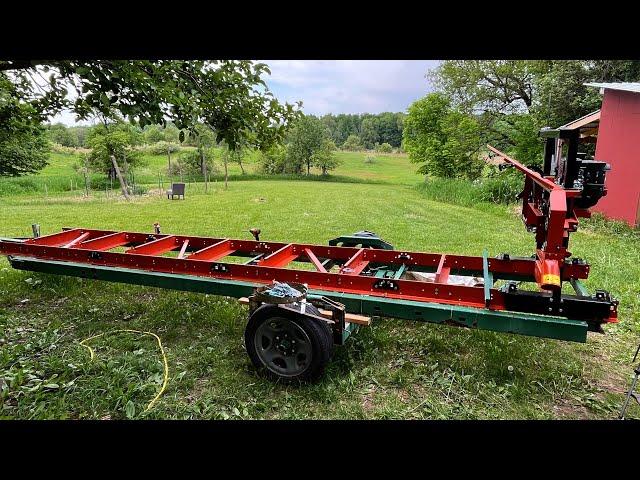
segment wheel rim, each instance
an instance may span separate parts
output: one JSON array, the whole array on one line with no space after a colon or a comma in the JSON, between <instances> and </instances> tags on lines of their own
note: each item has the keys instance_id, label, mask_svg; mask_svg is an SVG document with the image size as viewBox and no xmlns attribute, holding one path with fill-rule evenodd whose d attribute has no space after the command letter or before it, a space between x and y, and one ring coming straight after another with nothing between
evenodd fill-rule
<instances>
[{"instance_id":1,"label":"wheel rim","mask_svg":"<svg viewBox=\"0 0 640 480\"><path fill-rule=\"evenodd\" d=\"M265 367L271 371L281 376L290 377L303 373L310 365L312 358L312 345L308 335L301 326L289 319L281 317L272 317L263 322L257 329L254 338L254 345L258 356Z\"/></svg>"}]
</instances>

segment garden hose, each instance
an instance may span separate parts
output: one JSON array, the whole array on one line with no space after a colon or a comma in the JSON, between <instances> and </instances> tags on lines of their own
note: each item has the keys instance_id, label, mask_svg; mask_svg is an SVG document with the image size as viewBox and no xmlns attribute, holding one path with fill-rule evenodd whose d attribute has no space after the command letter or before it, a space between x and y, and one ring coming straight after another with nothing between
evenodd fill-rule
<instances>
[{"instance_id":1,"label":"garden hose","mask_svg":"<svg viewBox=\"0 0 640 480\"><path fill-rule=\"evenodd\" d=\"M108 334L126 332L153 336L157 341L163 360L164 372L163 377L163 382L161 388L145 409L143 413L149 411L165 390L168 383L169 376L168 373L168 363L166 355L159 336L151 332L128 329L119 329L105 332L86 338L79 343L90 351L90 360L95 359L95 351L88 345L85 343Z\"/></svg>"}]
</instances>

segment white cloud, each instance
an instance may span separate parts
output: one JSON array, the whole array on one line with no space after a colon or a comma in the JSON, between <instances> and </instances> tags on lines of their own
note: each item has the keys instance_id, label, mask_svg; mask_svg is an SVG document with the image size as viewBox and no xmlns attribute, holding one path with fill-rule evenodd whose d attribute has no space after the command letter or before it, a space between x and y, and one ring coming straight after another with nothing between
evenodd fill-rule
<instances>
[{"instance_id":1,"label":"white cloud","mask_svg":"<svg viewBox=\"0 0 640 480\"><path fill-rule=\"evenodd\" d=\"M264 77L269 87L279 100L292 103L299 100L303 101L304 113L320 115L328 113L379 113L385 111L405 111L412 102L422 97L431 90L425 75L428 70L435 67L439 62L435 60L261 60L270 66L271 75ZM75 116L69 112L65 112L51 119L52 122L62 122L68 125L74 125Z\"/></svg>"},{"instance_id":2,"label":"white cloud","mask_svg":"<svg viewBox=\"0 0 640 480\"><path fill-rule=\"evenodd\" d=\"M320 61L264 60L271 68L272 75L265 78L272 91L282 101L292 102L302 99L304 112L313 114L338 113L378 113L384 111L403 111L415 100L423 96L431 90L425 76L426 72L437 65L439 61L395 60L354 60Z\"/></svg>"}]
</instances>

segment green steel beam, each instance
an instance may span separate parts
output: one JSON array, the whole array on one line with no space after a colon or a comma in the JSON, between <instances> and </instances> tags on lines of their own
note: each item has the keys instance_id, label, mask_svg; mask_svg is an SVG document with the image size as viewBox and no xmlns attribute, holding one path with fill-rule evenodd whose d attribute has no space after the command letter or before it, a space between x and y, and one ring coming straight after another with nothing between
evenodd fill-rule
<instances>
[{"instance_id":1,"label":"green steel beam","mask_svg":"<svg viewBox=\"0 0 640 480\"><path fill-rule=\"evenodd\" d=\"M395 279L400 279L400 278L405 271L406 269L406 264L402 264L400 268L396 271L393 277Z\"/></svg>"},{"instance_id":2,"label":"green steel beam","mask_svg":"<svg viewBox=\"0 0 640 480\"><path fill-rule=\"evenodd\" d=\"M578 296L588 297L590 295L584 284L577 279L570 279L570 283Z\"/></svg>"},{"instance_id":3,"label":"green steel beam","mask_svg":"<svg viewBox=\"0 0 640 480\"><path fill-rule=\"evenodd\" d=\"M586 342L587 330L586 322L551 316L546 316L516 312L499 311L454 305L394 299L381 297L316 290L309 290L310 294L322 295L344 304L348 312L372 316L381 316L446 324L533 336L580 342ZM170 274L158 272L66 262L42 260L23 257L11 257L10 260L13 267L18 269L124 283L242 298L251 295L256 284L237 280L226 280L177 274Z\"/></svg>"}]
</instances>

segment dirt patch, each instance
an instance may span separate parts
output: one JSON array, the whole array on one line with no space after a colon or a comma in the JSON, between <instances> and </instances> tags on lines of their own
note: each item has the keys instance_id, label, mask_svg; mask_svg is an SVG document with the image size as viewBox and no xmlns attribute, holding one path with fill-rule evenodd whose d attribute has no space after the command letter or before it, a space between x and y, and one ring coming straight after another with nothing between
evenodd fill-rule
<instances>
[{"instance_id":1,"label":"dirt patch","mask_svg":"<svg viewBox=\"0 0 640 480\"><path fill-rule=\"evenodd\" d=\"M567 399L563 399L551 408L554 414L554 418L563 419L593 419L597 417L592 413L585 406Z\"/></svg>"},{"instance_id":2,"label":"dirt patch","mask_svg":"<svg viewBox=\"0 0 640 480\"><path fill-rule=\"evenodd\" d=\"M366 393L364 394L362 402L362 407L365 412L369 413L375 408L374 402L376 389L376 385L371 385Z\"/></svg>"}]
</instances>

